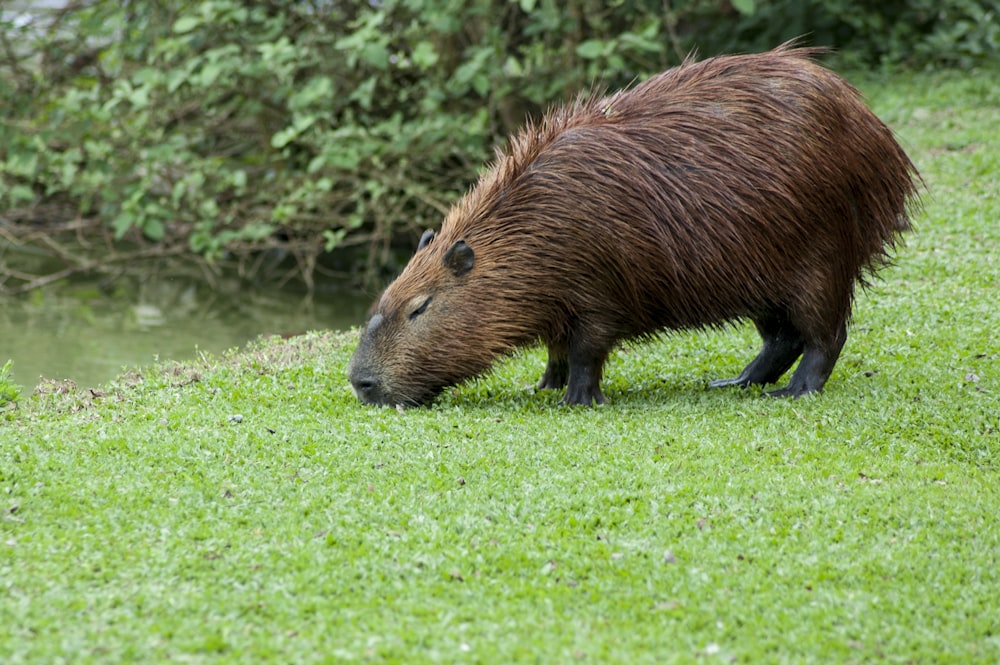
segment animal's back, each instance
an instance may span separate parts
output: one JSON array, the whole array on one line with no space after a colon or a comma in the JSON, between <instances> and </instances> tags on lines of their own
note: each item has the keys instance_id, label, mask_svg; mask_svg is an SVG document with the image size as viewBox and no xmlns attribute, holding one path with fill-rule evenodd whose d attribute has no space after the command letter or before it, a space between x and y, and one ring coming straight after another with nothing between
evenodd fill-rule
<instances>
[{"instance_id":1,"label":"animal's back","mask_svg":"<svg viewBox=\"0 0 1000 665\"><path fill-rule=\"evenodd\" d=\"M772 304L802 298L804 288L840 314L849 305L854 283L879 265L898 234L907 229L906 200L913 195L912 165L889 131L861 102L854 87L806 58L810 51L795 49L750 56L723 57L679 67L610 97L585 101L557 120L558 129L517 178L508 183L500 224L491 218L487 234L502 230L533 246L527 252L542 257L550 270L574 281L574 310L618 310L622 336L644 335L665 327L696 327L749 316Z\"/></svg>"}]
</instances>

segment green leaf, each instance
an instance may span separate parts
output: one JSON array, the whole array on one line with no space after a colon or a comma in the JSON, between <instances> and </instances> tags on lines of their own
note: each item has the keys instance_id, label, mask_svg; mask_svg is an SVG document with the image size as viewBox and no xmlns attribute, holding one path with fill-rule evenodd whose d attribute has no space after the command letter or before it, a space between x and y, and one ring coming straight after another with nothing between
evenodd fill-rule
<instances>
[{"instance_id":1,"label":"green leaf","mask_svg":"<svg viewBox=\"0 0 1000 665\"><path fill-rule=\"evenodd\" d=\"M324 251L331 252L342 242L345 237L347 232L346 227L333 230L329 229L323 231L322 235L324 240Z\"/></svg>"},{"instance_id":2,"label":"green leaf","mask_svg":"<svg viewBox=\"0 0 1000 665\"><path fill-rule=\"evenodd\" d=\"M128 91L127 96L129 102L136 108L144 108L148 106L150 102L150 89L146 86L141 86Z\"/></svg>"},{"instance_id":3,"label":"green leaf","mask_svg":"<svg viewBox=\"0 0 1000 665\"><path fill-rule=\"evenodd\" d=\"M225 69L223 65L217 62L207 62L201 70L199 77L199 81L202 87L210 87L218 78Z\"/></svg>"},{"instance_id":4,"label":"green leaf","mask_svg":"<svg viewBox=\"0 0 1000 665\"><path fill-rule=\"evenodd\" d=\"M352 101L356 101L362 108L366 110L370 109L374 93L375 86L377 82L377 78L372 76L356 87L349 97Z\"/></svg>"},{"instance_id":5,"label":"green leaf","mask_svg":"<svg viewBox=\"0 0 1000 665\"><path fill-rule=\"evenodd\" d=\"M317 76L312 78L289 98L289 107L296 111L300 111L314 104L323 104L324 106L332 99L333 91L333 85L331 79L326 76Z\"/></svg>"},{"instance_id":6,"label":"green leaf","mask_svg":"<svg viewBox=\"0 0 1000 665\"><path fill-rule=\"evenodd\" d=\"M745 16L750 16L754 15L756 9L755 4L755 0L732 0L732 6L741 14Z\"/></svg>"},{"instance_id":7,"label":"green leaf","mask_svg":"<svg viewBox=\"0 0 1000 665\"><path fill-rule=\"evenodd\" d=\"M163 71L152 67L143 67L135 72L131 77L133 82L136 84L151 86L149 85L157 85L162 79L164 75Z\"/></svg>"},{"instance_id":8,"label":"green leaf","mask_svg":"<svg viewBox=\"0 0 1000 665\"><path fill-rule=\"evenodd\" d=\"M473 88L480 96L484 98L488 97L491 89L490 79L484 73L478 73L473 78L471 82Z\"/></svg>"},{"instance_id":9,"label":"green leaf","mask_svg":"<svg viewBox=\"0 0 1000 665\"><path fill-rule=\"evenodd\" d=\"M247 176L246 171L239 169L231 172L230 178L232 185L238 190L245 190L247 183Z\"/></svg>"},{"instance_id":10,"label":"green leaf","mask_svg":"<svg viewBox=\"0 0 1000 665\"><path fill-rule=\"evenodd\" d=\"M435 65L438 61L438 55L432 43L428 41L420 41L414 48L411 57L414 64L421 69L427 69Z\"/></svg>"},{"instance_id":11,"label":"green leaf","mask_svg":"<svg viewBox=\"0 0 1000 665\"><path fill-rule=\"evenodd\" d=\"M376 69L383 70L388 67L389 59L389 55L384 44L376 42L364 44L360 52L361 59Z\"/></svg>"},{"instance_id":12,"label":"green leaf","mask_svg":"<svg viewBox=\"0 0 1000 665\"><path fill-rule=\"evenodd\" d=\"M15 205L30 202L34 200L35 194L30 186L19 184L7 189L4 193L7 196L0 195L0 202L6 198Z\"/></svg>"},{"instance_id":13,"label":"green leaf","mask_svg":"<svg viewBox=\"0 0 1000 665\"><path fill-rule=\"evenodd\" d=\"M361 161L361 157L357 149L353 146L335 146L325 152L322 156L324 164L346 171L353 171L357 169Z\"/></svg>"},{"instance_id":14,"label":"green leaf","mask_svg":"<svg viewBox=\"0 0 1000 665\"><path fill-rule=\"evenodd\" d=\"M503 70L505 75L512 77L517 77L523 75L524 71L522 64L515 56L508 56L504 63Z\"/></svg>"},{"instance_id":15,"label":"green leaf","mask_svg":"<svg viewBox=\"0 0 1000 665\"><path fill-rule=\"evenodd\" d=\"M199 26L202 22L201 17L190 15L183 15L176 20L173 25L173 32L180 34L189 32Z\"/></svg>"},{"instance_id":16,"label":"green leaf","mask_svg":"<svg viewBox=\"0 0 1000 665\"><path fill-rule=\"evenodd\" d=\"M149 239L155 241L161 241L165 235L165 228L163 223L158 219L147 219L143 225L142 230L144 235Z\"/></svg>"},{"instance_id":17,"label":"green leaf","mask_svg":"<svg viewBox=\"0 0 1000 665\"><path fill-rule=\"evenodd\" d=\"M295 128L290 126L276 132L272 137L270 142L272 147L278 149L284 148L289 143L298 135L298 132Z\"/></svg>"},{"instance_id":18,"label":"green leaf","mask_svg":"<svg viewBox=\"0 0 1000 665\"><path fill-rule=\"evenodd\" d=\"M601 57L605 52L607 44L605 41L597 39L590 39L579 44L576 49L576 54L580 57L589 60L595 59Z\"/></svg>"},{"instance_id":19,"label":"green leaf","mask_svg":"<svg viewBox=\"0 0 1000 665\"><path fill-rule=\"evenodd\" d=\"M128 230L132 228L134 221L134 216L130 213L122 210L114 219L111 225L116 239L119 240L123 237Z\"/></svg>"}]
</instances>

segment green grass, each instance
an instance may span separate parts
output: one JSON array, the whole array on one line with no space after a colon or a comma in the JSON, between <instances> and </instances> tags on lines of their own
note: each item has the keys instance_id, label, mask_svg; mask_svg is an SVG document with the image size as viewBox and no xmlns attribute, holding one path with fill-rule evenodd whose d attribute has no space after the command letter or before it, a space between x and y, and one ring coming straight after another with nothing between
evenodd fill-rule
<instances>
[{"instance_id":1,"label":"green grass","mask_svg":"<svg viewBox=\"0 0 1000 665\"><path fill-rule=\"evenodd\" d=\"M943 73L860 79L876 111L896 129L929 184L917 230L881 282L859 299L850 340L824 394L796 401L762 400L755 391L707 391L706 379L736 373L757 349L751 329L676 336L616 353L606 372L607 406L591 409L560 408L557 395L530 390L544 363L537 349L502 364L490 376L448 392L433 408L400 412L359 406L346 385L345 368L355 337L331 334L272 340L226 357L146 369L90 391L47 383L0 414L0 663L581 662L995 663L1000 660L1000 420L1000 72Z\"/></svg>"}]
</instances>

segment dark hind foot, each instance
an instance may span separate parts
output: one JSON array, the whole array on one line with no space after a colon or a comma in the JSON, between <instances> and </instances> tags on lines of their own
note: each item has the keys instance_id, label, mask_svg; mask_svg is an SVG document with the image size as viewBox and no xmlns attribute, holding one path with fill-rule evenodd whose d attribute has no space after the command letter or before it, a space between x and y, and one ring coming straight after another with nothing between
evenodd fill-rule
<instances>
[{"instance_id":1,"label":"dark hind foot","mask_svg":"<svg viewBox=\"0 0 1000 665\"><path fill-rule=\"evenodd\" d=\"M840 352L846 340L846 324L841 324L836 337L830 344L824 347L819 345L810 344L806 345L802 358L787 386L767 393L768 397L790 397L797 398L812 393L821 391L829 377L839 357Z\"/></svg>"},{"instance_id":2,"label":"dark hind foot","mask_svg":"<svg viewBox=\"0 0 1000 665\"><path fill-rule=\"evenodd\" d=\"M794 388L790 385L779 389L763 393L763 397L774 398L786 398L790 397L794 399L807 395L818 390L803 390Z\"/></svg>"},{"instance_id":3,"label":"dark hind foot","mask_svg":"<svg viewBox=\"0 0 1000 665\"><path fill-rule=\"evenodd\" d=\"M745 388L751 385L763 385L776 382L791 366L802 353L804 345L800 334L784 316L774 316L754 321L763 340L763 346L757 357L746 366L738 377L709 381L709 387L714 388L737 386Z\"/></svg>"},{"instance_id":4,"label":"dark hind foot","mask_svg":"<svg viewBox=\"0 0 1000 665\"><path fill-rule=\"evenodd\" d=\"M745 371L738 376L729 378L710 380L707 387L714 388L719 388L736 386L742 388L746 388L753 383L747 376Z\"/></svg>"}]
</instances>

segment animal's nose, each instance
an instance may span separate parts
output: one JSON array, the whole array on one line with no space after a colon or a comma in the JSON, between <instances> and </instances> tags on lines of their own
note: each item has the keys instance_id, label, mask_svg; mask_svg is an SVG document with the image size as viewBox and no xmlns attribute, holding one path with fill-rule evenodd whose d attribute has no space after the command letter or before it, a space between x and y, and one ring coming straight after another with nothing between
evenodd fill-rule
<instances>
[{"instance_id":1,"label":"animal's nose","mask_svg":"<svg viewBox=\"0 0 1000 665\"><path fill-rule=\"evenodd\" d=\"M354 388L356 395L362 400L366 402L376 401L376 397L379 391L379 382L374 376L368 375L351 377L351 382Z\"/></svg>"}]
</instances>

